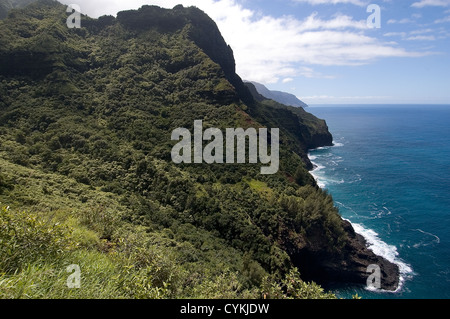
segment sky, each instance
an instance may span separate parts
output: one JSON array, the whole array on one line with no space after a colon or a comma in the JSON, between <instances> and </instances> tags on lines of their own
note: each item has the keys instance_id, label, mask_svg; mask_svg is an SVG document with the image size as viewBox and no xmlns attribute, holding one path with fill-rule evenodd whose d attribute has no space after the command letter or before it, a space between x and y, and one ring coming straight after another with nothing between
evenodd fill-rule
<instances>
[{"instance_id":1,"label":"sky","mask_svg":"<svg viewBox=\"0 0 450 319\"><path fill-rule=\"evenodd\" d=\"M203 10L216 22L225 40L233 48L238 73L242 79L259 82L271 89L292 93L308 104L450 104L450 0L233 0L89 0L59 0L65 4L78 4L83 13L95 18L105 14L116 15L118 11L138 8L145 4L171 8L178 4L189 6L193 5Z\"/></svg>"}]
</instances>

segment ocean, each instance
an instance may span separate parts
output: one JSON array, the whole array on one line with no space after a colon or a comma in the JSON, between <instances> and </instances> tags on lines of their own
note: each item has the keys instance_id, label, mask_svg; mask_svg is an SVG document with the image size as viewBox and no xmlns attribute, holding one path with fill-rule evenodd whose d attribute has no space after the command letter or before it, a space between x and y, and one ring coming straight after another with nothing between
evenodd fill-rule
<instances>
[{"instance_id":1,"label":"ocean","mask_svg":"<svg viewBox=\"0 0 450 319\"><path fill-rule=\"evenodd\" d=\"M374 252L399 265L401 272L401 286L397 292L376 292L361 288L339 286L331 288L340 297L349 297L356 293L366 299L446 299L450 297L450 106L440 105L360 105L340 106L311 106L307 111L326 121L333 136L335 146L312 150L309 155L316 168L312 172L319 185L331 194L342 216L353 224L356 231L365 237Z\"/></svg>"}]
</instances>

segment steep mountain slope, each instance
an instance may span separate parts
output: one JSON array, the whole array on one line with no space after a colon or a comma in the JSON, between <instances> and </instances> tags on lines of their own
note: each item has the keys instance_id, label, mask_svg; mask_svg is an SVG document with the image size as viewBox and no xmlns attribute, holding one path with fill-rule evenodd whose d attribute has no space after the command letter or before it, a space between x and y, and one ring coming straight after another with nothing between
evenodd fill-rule
<instances>
[{"instance_id":1,"label":"steep mountain slope","mask_svg":"<svg viewBox=\"0 0 450 319\"><path fill-rule=\"evenodd\" d=\"M258 93L267 99L271 99L279 103L290 106L299 107L308 107L308 105L299 99L294 95L286 92L269 90L267 87L260 83L252 81L248 82L245 84L252 84L255 88Z\"/></svg>"},{"instance_id":2,"label":"steep mountain slope","mask_svg":"<svg viewBox=\"0 0 450 319\"><path fill-rule=\"evenodd\" d=\"M257 102L237 74L231 49L224 41L214 22L198 9L178 6L171 10L147 5L138 10L121 12L116 17L82 18L82 29L67 29L65 6L50 0L40 0L24 9L13 11L0 25L0 201L18 209L25 208L47 216L62 215L64 223L80 236L71 237L75 247L89 248L89 254L117 262L116 256L126 256L131 268L139 273L138 282L150 276L140 277L145 269L155 280L129 290L127 285L113 288L121 296L134 297L147 285L166 292L160 296L191 297L209 283L223 283L226 277L241 288L227 287L223 295L241 296L244 291L252 291L254 297L266 292L268 278L277 284L297 266L304 279L320 281L341 280L365 284L365 267L376 262L383 268L383 286L390 290L398 284L398 269L370 252L340 217L329 195L319 189L307 169L312 167L305 153L309 148L332 144L332 138L324 122L301 110L294 111L285 105ZM259 164L174 164L171 159L171 132L177 128L188 128L192 133L195 120L203 120L204 128L280 128L280 171L274 175L261 175ZM144 262L138 256L148 256L149 249L157 252ZM3 268L10 273L27 266L24 261L19 268ZM155 290L145 291L143 297L154 297ZM93 235L100 244L87 245ZM5 250L4 261L13 258ZM163 275L154 269L168 269ZM163 267L166 262L174 267ZM154 256L167 256L168 260Z\"/></svg>"}]
</instances>

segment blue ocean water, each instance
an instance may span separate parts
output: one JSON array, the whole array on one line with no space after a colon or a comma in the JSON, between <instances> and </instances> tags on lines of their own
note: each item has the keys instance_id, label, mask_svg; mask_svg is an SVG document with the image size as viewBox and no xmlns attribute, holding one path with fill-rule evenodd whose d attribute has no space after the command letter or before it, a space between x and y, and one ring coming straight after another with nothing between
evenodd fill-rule
<instances>
[{"instance_id":1,"label":"blue ocean water","mask_svg":"<svg viewBox=\"0 0 450 319\"><path fill-rule=\"evenodd\" d=\"M321 187L327 189L332 196L343 217L351 221L356 231L365 236L373 251L400 265L403 286L396 292L376 292L360 289L340 287L336 292L338 296L347 297L356 292L364 298L390 299L395 298L446 299L450 297L450 106L423 105L405 106L392 105L368 106L313 106L307 111L326 120L335 142L335 146L316 149L310 152L311 161L317 166L313 173Z\"/></svg>"}]
</instances>

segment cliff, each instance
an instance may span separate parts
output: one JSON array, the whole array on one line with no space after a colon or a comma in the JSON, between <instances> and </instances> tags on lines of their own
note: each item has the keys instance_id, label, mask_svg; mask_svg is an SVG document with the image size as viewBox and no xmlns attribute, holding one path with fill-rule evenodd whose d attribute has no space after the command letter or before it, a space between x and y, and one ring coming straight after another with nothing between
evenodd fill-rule
<instances>
[{"instance_id":1,"label":"cliff","mask_svg":"<svg viewBox=\"0 0 450 319\"><path fill-rule=\"evenodd\" d=\"M87 210L95 213L79 219L82 225L88 225L104 244L92 249L103 254L101 258L129 253L135 269L139 271L152 264L149 260L143 263L136 257L152 248L169 259L176 277L155 273L154 287L166 287L162 281L177 279L169 293L178 297L198 290L198 286L236 272L241 292L264 286L264 279L268 276L277 282L295 266L307 280L325 281L329 279L362 284L367 276L363 268L375 262L383 268L386 289L395 289L399 269L371 253L342 220L329 195L318 188L308 170L312 167L306 155L309 149L332 144L332 139L325 122L299 108L293 108L271 101L257 101L235 71L235 63L232 50L224 41L215 23L199 9L178 6L171 10L145 5L139 10L120 12L116 17L82 18L82 29L67 29L65 6L51 0L40 0L23 10L16 10L0 23L0 159L5 170L0 176L9 187L2 187L1 200L44 213L76 210L72 219ZM171 161L171 131L180 127L192 130L194 121L201 119L207 127L280 128L280 171L273 176L261 176L259 164L225 165L215 164L177 165ZM120 226L115 230L89 222L109 215L104 212L120 212ZM145 245L132 239L135 232L146 238ZM27 187L36 192L31 199L24 190Z\"/></svg>"},{"instance_id":2,"label":"cliff","mask_svg":"<svg viewBox=\"0 0 450 319\"><path fill-rule=\"evenodd\" d=\"M304 247L296 247L292 253L294 262L302 271L303 277L307 280L313 280L325 286L330 283L358 283L366 286L369 273L368 270L369 265L376 265L380 267L381 275L380 281L381 289L389 291L394 291L398 288L400 276L398 266L390 262L384 258L376 255L371 251L367 249L367 245L365 239L360 235L356 233L349 222L343 220L343 227L348 236L348 240L342 249L337 253L332 253L326 252L326 245L320 244L321 230L317 229L316 234L310 237L315 238L307 242Z\"/></svg>"},{"instance_id":3,"label":"cliff","mask_svg":"<svg viewBox=\"0 0 450 319\"><path fill-rule=\"evenodd\" d=\"M304 108L309 106L294 95L286 92L269 90L267 87L262 84L252 81L249 82L246 82L247 85L250 84L254 87L257 93L261 95L267 99L271 99L282 104L295 107L302 107Z\"/></svg>"}]
</instances>

